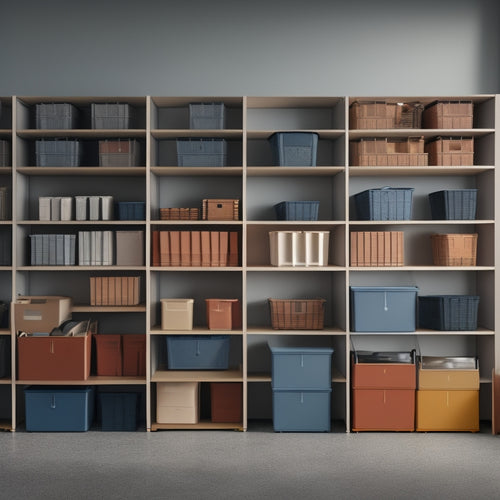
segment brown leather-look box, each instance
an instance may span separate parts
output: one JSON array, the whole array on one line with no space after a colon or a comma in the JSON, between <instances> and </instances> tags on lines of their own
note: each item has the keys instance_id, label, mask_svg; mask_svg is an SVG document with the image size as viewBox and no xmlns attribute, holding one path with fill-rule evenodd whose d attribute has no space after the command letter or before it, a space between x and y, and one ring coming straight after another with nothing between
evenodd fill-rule
<instances>
[{"instance_id":1,"label":"brown leather-look box","mask_svg":"<svg viewBox=\"0 0 500 500\"><path fill-rule=\"evenodd\" d=\"M352 431L413 431L415 428L415 390L407 389L400 390L398 389L356 389L352 391Z\"/></svg>"},{"instance_id":2,"label":"brown leather-look box","mask_svg":"<svg viewBox=\"0 0 500 500\"><path fill-rule=\"evenodd\" d=\"M416 368L415 364L365 363L353 363L352 368L352 389L416 389Z\"/></svg>"},{"instance_id":3,"label":"brown leather-look box","mask_svg":"<svg viewBox=\"0 0 500 500\"><path fill-rule=\"evenodd\" d=\"M242 383L236 382L226 382L222 383L219 382L210 384L211 402L211 418L212 422L223 423L241 423L243 418L242 409L243 398L242 397Z\"/></svg>"},{"instance_id":4,"label":"brown leather-look box","mask_svg":"<svg viewBox=\"0 0 500 500\"><path fill-rule=\"evenodd\" d=\"M92 335L89 330L85 335L72 337L62 336L32 336L18 337L17 341L18 361L18 380L23 381L42 380L49 381L72 380L87 380L90 374L91 348Z\"/></svg>"},{"instance_id":5,"label":"brown leather-look box","mask_svg":"<svg viewBox=\"0 0 500 500\"><path fill-rule=\"evenodd\" d=\"M105 335L100 334L95 335L96 347L97 369L97 376L122 376L122 336L118 334L107 334Z\"/></svg>"},{"instance_id":6,"label":"brown leather-look box","mask_svg":"<svg viewBox=\"0 0 500 500\"><path fill-rule=\"evenodd\" d=\"M146 339L145 335L137 334L124 334L122 337L122 349L123 371L123 376L146 376Z\"/></svg>"}]
</instances>

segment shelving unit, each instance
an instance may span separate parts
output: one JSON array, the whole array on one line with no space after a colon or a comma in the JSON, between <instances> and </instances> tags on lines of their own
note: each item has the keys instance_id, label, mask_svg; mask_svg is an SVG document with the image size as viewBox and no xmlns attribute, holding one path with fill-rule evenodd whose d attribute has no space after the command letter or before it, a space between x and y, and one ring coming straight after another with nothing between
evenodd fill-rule
<instances>
[{"instance_id":1,"label":"shelving unit","mask_svg":"<svg viewBox=\"0 0 500 500\"><path fill-rule=\"evenodd\" d=\"M0 230L13 234L12 266L0 266L0 299L7 302L18 295L67 295L73 297L73 317L98 319L101 333L145 334L147 352L145 377L100 377L93 375L85 382L66 382L70 385L125 386L144 392L146 429L247 429L255 418L271 418L271 358L267 343L333 347L332 410L336 430L350 431L350 352L352 348L397 349L412 343L427 355L479 355L481 419L491 419L491 371L500 369L500 353L497 329L500 319L495 307L500 293L496 270L496 225L500 215L496 195L500 188L495 169L500 160L496 125L500 112L500 101L498 95L431 97L119 97L119 101L132 105L136 112L132 129L95 130L90 128L90 103L117 102L117 97L3 97L0 121L0 138L12 142L12 166L0 167L0 185L13 186L12 220L0 221ZM417 285L420 293L468 293L480 295L479 327L476 331L442 332L420 329L410 334L353 333L350 329L350 285ZM145 259L144 266L29 266L27 235L36 232L76 233L83 230L128 229L145 231ZM474 137L475 149L473 166L362 167L349 164L349 142L365 138L422 136L425 141L440 136ZM473 129L391 129L359 130L349 129L349 106L353 101L370 99L397 102L471 99L475 105ZM201 382L204 393L209 382L235 382L243 384L243 421L224 424L211 422L205 407L199 424L162 424L155 422L157 382L193 382ZM238 231L241 257L238 267L165 267L153 265L151 253L153 230L205 230ZM145 201L147 217L142 221L38 221L38 196L112 195L116 201ZM165 336L189 333L195 335L229 334L230 338L230 369L222 371L180 371L167 369ZM268 231L307 230L330 232L328 266L270 266ZM350 232L384 230L404 231L405 259L402 267L350 267ZM402 221L357 221L352 196L366 189L385 186L414 187L412 220ZM324 330L276 330L271 327L267 298L301 298L322 297L327 299ZM274 167L268 139L274 132L305 131L318 133L317 167ZM436 232L477 232L479 236L477 265L466 267L433 266L429 235ZM141 303L137 306L90 306L88 277L103 274L141 276ZM478 188L477 221L432 221L427 196L432 191L457 188ZM176 138L224 138L228 143L227 167L179 167L176 154ZM89 150L80 167L36 167L32 148L36 138L78 138ZM160 207L199 207L205 198L240 199L240 221L160 220ZM15 430L23 418L18 399L25 384L48 385L55 381L17 381L15 326L0 329L0 335L12 335L12 377L0 380L0 407L9 406L9 415L0 414L4 428ZM70 102L80 110L80 128L67 130L40 130L33 128L33 106L43 102ZM97 141L108 138L134 138L142 145L142 163L136 167L98 167ZM205 318L205 298L238 298L242 305L242 328L231 332L208 330ZM178 332L161 330L160 298L194 298L194 330ZM226 109L226 128L211 130L189 129L189 106L191 102L224 102ZM320 204L318 221L276 221L273 205L286 200L318 200Z\"/></svg>"}]
</instances>

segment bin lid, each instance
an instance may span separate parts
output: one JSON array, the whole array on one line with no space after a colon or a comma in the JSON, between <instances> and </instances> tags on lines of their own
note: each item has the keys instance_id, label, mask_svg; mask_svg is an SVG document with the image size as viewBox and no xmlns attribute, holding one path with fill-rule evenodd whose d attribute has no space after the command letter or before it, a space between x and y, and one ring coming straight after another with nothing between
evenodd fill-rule
<instances>
[{"instance_id":1,"label":"bin lid","mask_svg":"<svg viewBox=\"0 0 500 500\"><path fill-rule=\"evenodd\" d=\"M416 291L419 289L417 286L352 286L349 288L353 291L358 291L387 292Z\"/></svg>"},{"instance_id":2,"label":"bin lid","mask_svg":"<svg viewBox=\"0 0 500 500\"><path fill-rule=\"evenodd\" d=\"M332 354L335 350L333 348L325 347L289 347L273 346L269 345L272 354L288 354L292 355L303 354Z\"/></svg>"}]
</instances>

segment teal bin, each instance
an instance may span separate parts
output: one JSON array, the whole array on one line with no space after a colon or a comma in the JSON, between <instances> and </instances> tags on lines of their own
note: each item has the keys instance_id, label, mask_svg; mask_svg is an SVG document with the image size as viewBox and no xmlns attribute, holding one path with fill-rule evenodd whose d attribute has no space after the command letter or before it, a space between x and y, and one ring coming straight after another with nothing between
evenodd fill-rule
<instances>
[{"instance_id":1,"label":"teal bin","mask_svg":"<svg viewBox=\"0 0 500 500\"><path fill-rule=\"evenodd\" d=\"M275 432L329 432L331 427L331 389L326 389L322 390L311 390L307 391L295 390L273 390L273 427Z\"/></svg>"},{"instance_id":2,"label":"teal bin","mask_svg":"<svg viewBox=\"0 0 500 500\"><path fill-rule=\"evenodd\" d=\"M88 431L92 423L94 414L94 390L90 387L44 386L35 387L31 386L25 389L26 430L33 432L79 432Z\"/></svg>"},{"instance_id":3,"label":"teal bin","mask_svg":"<svg viewBox=\"0 0 500 500\"><path fill-rule=\"evenodd\" d=\"M332 380L331 373L332 355L334 351L332 348L298 347L270 347L272 358L272 389L293 389L297 390L314 389L330 389Z\"/></svg>"},{"instance_id":4,"label":"teal bin","mask_svg":"<svg viewBox=\"0 0 500 500\"><path fill-rule=\"evenodd\" d=\"M350 286L351 306L351 330L355 332L414 332L416 328L416 304L418 287L412 286L385 286L381 287L365 286Z\"/></svg>"}]
</instances>

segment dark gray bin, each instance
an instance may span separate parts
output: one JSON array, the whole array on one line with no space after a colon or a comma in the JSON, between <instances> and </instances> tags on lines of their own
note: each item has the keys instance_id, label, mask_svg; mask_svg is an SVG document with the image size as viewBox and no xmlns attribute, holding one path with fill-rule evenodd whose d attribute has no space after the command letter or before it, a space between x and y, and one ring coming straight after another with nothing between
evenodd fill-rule
<instances>
[{"instance_id":1,"label":"dark gray bin","mask_svg":"<svg viewBox=\"0 0 500 500\"><path fill-rule=\"evenodd\" d=\"M472 331L477 329L477 320L479 300L480 296L470 295L438 295L434 296L418 296L419 320L419 327L447 331Z\"/></svg>"},{"instance_id":2,"label":"dark gray bin","mask_svg":"<svg viewBox=\"0 0 500 500\"><path fill-rule=\"evenodd\" d=\"M456 190L442 190L428 194L431 210L431 215L433 220L476 220L477 194L477 189L458 189Z\"/></svg>"},{"instance_id":3,"label":"dark gray bin","mask_svg":"<svg viewBox=\"0 0 500 500\"><path fill-rule=\"evenodd\" d=\"M224 103L216 102L210 103L189 103L190 129L225 129L225 107Z\"/></svg>"},{"instance_id":4,"label":"dark gray bin","mask_svg":"<svg viewBox=\"0 0 500 500\"><path fill-rule=\"evenodd\" d=\"M53 140L37 140L35 145L36 161L36 166L47 167L76 167L80 166L82 155L82 150L80 141L76 140L57 139Z\"/></svg>"},{"instance_id":5,"label":"dark gray bin","mask_svg":"<svg viewBox=\"0 0 500 500\"><path fill-rule=\"evenodd\" d=\"M41 103L36 105L36 129L73 129L78 127L78 109L73 105L69 103Z\"/></svg>"},{"instance_id":6,"label":"dark gray bin","mask_svg":"<svg viewBox=\"0 0 500 500\"><path fill-rule=\"evenodd\" d=\"M91 125L92 129L128 129L132 127L133 115L133 110L132 106L126 103L91 103Z\"/></svg>"},{"instance_id":7,"label":"dark gray bin","mask_svg":"<svg viewBox=\"0 0 500 500\"><path fill-rule=\"evenodd\" d=\"M193 167L217 167L226 166L227 158L227 143L225 139L203 138L188 138L186 139L177 139L176 143L177 147L177 154L178 166Z\"/></svg>"},{"instance_id":8,"label":"dark gray bin","mask_svg":"<svg viewBox=\"0 0 500 500\"><path fill-rule=\"evenodd\" d=\"M268 138L272 149L274 165L281 166L316 166L317 154L318 134L310 132L278 132L273 134Z\"/></svg>"},{"instance_id":9,"label":"dark gray bin","mask_svg":"<svg viewBox=\"0 0 500 500\"><path fill-rule=\"evenodd\" d=\"M410 220L412 212L412 197L414 188L398 188L385 187L378 189L369 189L354 195L357 217L358 220Z\"/></svg>"}]
</instances>

